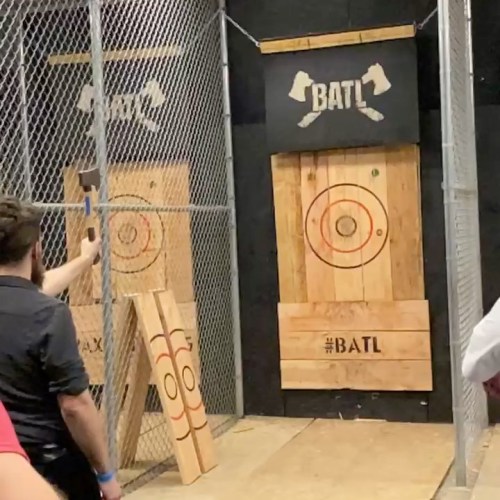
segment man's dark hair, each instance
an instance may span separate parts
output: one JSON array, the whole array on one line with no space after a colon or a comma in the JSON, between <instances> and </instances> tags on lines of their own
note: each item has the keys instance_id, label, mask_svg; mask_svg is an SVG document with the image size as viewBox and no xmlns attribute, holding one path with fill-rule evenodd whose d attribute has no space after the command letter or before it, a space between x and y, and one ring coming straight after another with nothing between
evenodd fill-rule
<instances>
[{"instance_id":1,"label":"man's dark hair","mask_svg":"<svg viewBox=\"0 0 500 500\"><path fill-rule=\"evenodd\" d=\"M24 202L13 196L0 196L0 265L6 265L18 263L24 258L40 238L40 226L43 214L41 210L31 204Z\"/></svg>"}]
</instances>

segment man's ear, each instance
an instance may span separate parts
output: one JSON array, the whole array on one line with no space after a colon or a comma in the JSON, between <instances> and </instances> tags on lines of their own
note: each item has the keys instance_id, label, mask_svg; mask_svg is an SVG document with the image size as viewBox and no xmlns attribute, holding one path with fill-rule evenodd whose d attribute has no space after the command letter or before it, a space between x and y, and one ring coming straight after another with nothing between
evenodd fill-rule
<instances>
[{"instance_id":1,"label":"man's ear","mask_svg":"<svg viewBox=\"0 0 500 500\"><path fill-rule=\"evenodd\" d=\"M39 241L37 241L34 246L32 250L32 257L37 260L38 260L41 258L42 252L41 242Z\"/></svg>"}]
</instances>

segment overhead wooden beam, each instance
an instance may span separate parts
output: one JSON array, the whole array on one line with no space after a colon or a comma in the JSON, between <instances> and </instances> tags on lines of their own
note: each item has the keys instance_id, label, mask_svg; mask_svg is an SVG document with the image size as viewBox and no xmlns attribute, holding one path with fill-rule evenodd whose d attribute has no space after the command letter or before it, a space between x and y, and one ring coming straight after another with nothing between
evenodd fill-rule
<instances>
[{"instance_id":1,"label":"overhead wooden beam","mask_svg":"<svg viewBox=\"0 0 500 500\"><path fill-rule=\"evenodd\" d=\"M268 54L290 52L310 50L368 43L415 37L416 29L414 25L397 26L345 32L285 39L262 41L260 45L261 54Z\"/></svg>"},{"instance_id":2,"label":"overhead wooden beam","mask_svg":"<svg viewBox=\"0 0 500 500\"><path fill-rule=\"evenodd\" d=\"M103 56L104 62L115 61L127 61L146 60L160 58L165 58L178 56L182 54L182 48L174 45L166 45L168 46L134 49L104 51ZM76 64L89 64L91 61L91 53L70 53L68 54L56 54L49 56L48 60L49 64L53 66L57 65Z\"/></svg>"}]
</instances>

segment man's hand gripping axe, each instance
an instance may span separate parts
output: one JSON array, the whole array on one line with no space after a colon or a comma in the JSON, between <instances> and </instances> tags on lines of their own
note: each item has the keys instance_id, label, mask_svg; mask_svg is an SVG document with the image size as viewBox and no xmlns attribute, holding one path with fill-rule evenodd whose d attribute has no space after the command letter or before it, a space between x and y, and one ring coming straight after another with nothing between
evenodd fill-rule
<instances>
[{"instance_id":1,"label":"man's hand gripping axe","mask_svg":"<svg viewBox=\"0 0 500 500\"><path fill-rule=\"evenodd\" d=\"M98 168L95 168L79 172L79 183L82 188L84 193L85 215L85 219L88 241L95 241L96 237L96 230L94 225L93 212L93 195L94 191L98 191L100 186L100 177ZM99 255L97 255L93 264L95 265L99 263L100 259Z\"/></svg>"}]
</instances>

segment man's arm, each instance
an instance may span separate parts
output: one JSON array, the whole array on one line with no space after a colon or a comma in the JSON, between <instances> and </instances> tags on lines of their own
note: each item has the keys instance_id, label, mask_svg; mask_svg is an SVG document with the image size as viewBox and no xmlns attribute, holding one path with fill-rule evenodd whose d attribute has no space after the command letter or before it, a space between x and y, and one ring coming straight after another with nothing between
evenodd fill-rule
<instances>
[{"instance_id":1,"label":"man's arm","mask_svg":"<svg viewBox=\"0 0 500 500\"><path fill-rule=\"evenodd\" d=\"M101 239L96 239L93 243L86 239L81 243L81 255L60 267L46 271L42 291L47 295L54 297L64 292L72 282L76 279L85 271L92 266L96 256L100 253Z\"/></svg>"},{"instance_id":2,"label":"man's arm","mask_svg":"<svg viewBox=\"0 0 500 500\"><path fill-rule=\"evenodd\" d=\"M81 450L85 455L96 472L103 474L109 472L111 468L106 442L106 437L102 420L88 390L85 390L82 394L75 396L60 394L58 398L63 418L73 438Z\"/></svg>"},{"instance_id":3,"label":"man's arm","mask_svg":"<svg viewBox=\"0 0 500 500\"><path fill-rule=\"evenodd\" d=\"M74 440L97 473L109 476L105 482L100 484L101 490L105 500L117 500L121 498L121 492L120 487L112 471L103 423L88 390L89 381L77 346L76 333L69 308L64 304L60 303L55 310L50 324L44 336L41 348L41 359L42 365L49 381L49 392L57 396L63 418Z\"/></svg>"}]
</instances>

